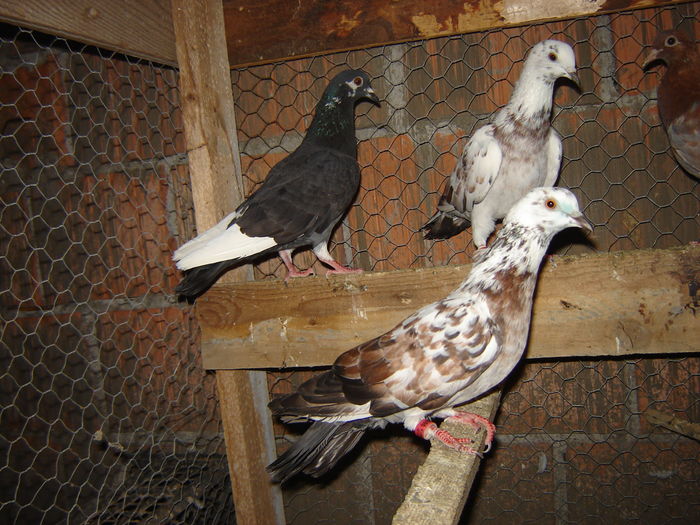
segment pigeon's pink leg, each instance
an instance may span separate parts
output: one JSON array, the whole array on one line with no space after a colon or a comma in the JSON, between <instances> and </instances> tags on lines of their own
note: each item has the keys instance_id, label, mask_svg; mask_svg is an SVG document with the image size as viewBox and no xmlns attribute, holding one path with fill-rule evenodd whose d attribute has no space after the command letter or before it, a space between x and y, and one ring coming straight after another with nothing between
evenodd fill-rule
<instances>
[{"instance_id":1,"label":"pigeon's pink leg","mask_svg":"<svg viewBox=\"0 0 700 525\"><path fill-rule=\"evenodd\" d=\"M427 420L421 420L415 428L414 433L420 437L429 440L434 437L449 447L464 452L475 454L480 454L469 446L474 441L467 438L456 438L446 431L438 428L436 424ZM454 416L450 416L449 419L453 419L477 429L483 427L486 432L485 448L484 452L489 452L495 433L496 428L488 419L473 413L457 412Z\"/></svg>"},{"instance_id":2,"label":"pigeon's pink leg","mask_svg":"<svg viewBox=\"0 0 700 525\"><path fill-rule=\"evenodd\" d=\"M364 271L361 269L355 269L348 267L343 266L331 259L327 261L324 260L323 262L333 267L333 269L327 271L326 275L337 274L358 274Z\"/></svg>"},{"instance_id":3,"label":"pigeon's pink leg","mask_svg":"<svg viewBox=\"0 0 700 525\"><path fill-rule=\"evenodd\" d=\"M335 261L330 255L324 242L312 248L314 253L320 261L333 268L327 272L326 275L337 274L353 274L362 273L363 269L354 269L343 266Z\"/></svg>"},{"instance_id":4,"label":"pigeon's pink leg","mask_svg":"<svg viewBox=\"0 0 700 525\"><path fill-rule=\"evenodd\" d=\"M435 423L428 420L422 419L415 428L414 432L418 437L429 440L434 437L449 447L462 452L481 456L481 453L478 452L469 445L473 443L473 440L466 438L457 438L448 432L437 427Z\"/></svg>"},{"instance_id":5,"label":"pigeon's pink leg","mask_svg":"<svg viewBox=\"0 0 700 525\"><path fill-rule=\"evenodd\" d=\"M296 268L293 262L292 257L292 250L281 250L279 254L287 269L288 273L285 279L286 283L290 278L299 277L304 277L314 273L313 267L302 271Z\"/></svg>"}]
</instances>

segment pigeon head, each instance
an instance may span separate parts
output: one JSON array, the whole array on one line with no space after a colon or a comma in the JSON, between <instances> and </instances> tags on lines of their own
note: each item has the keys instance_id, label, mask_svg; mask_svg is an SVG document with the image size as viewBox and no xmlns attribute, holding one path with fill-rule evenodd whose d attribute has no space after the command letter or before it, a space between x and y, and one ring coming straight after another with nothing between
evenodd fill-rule
<instances>
[{"instance_id":1,"label":"pigeon head","mask_svg":"<svg viewBox=\"0 0 700 525\"><path fill-rule=\"evenodd\" d=\"M665 31L658 34L652 46L652 50L646 58L643 65L643 69L647 70L659 62L663 62L668 66L672 64L679 64L691 57L695 48L695 44L684 33L677 31Z\"/></svg>"},{"instance_id":2,"label":"pigeon head","mask_svg":"<svg viewBox=\"0 0 700 525\"><path fill-rule=\"evenodd\" d=\"M574 227L592 231L592 227L581 212L576 198L572 192L564 188L534 188L512 207L503 223L520 225L528 228L535 229L539 228L549 237L569 227Z\"/></svg>"},{"instance_id":3,"label":"pigeon head","mask_svg":"<svg viewBox=\"0 0 700 525\"><path fill-rule=\"evenodd\" d=\"M368 75L363 70L346 70L336 75L330 82L322 97L322 103L329 104L340 104L347 101L353 102L353 104L362 100L367 100L378 106L380 105L379 99L373 89Z\"/></svg>"},{"instance_id":4,"label":"pigeon head","mask_svg":"<svg viewBox=\"0 0 700 525\"><path fill-rule=\"evenodd\" d=\"M530 51L526 60L526 68L537 72L537 74L546 80L553 83L559 78L567 78L579 86L579 81L576 71L576 62L574 52L570 45L557 40L545 40L535 45Z\"/></svg>"},{"instance_id":5,"label":"pigeon head","mask_svg":"<svg viewBox=\"0 0 700 525\"><path fill-rule=\"evenodd\" d=\"M379 100L371 85L369 77L363 70L346 70L332 78L317 105L315 114L307 133L306 140L310 143L320 143L332 148L340 150L354 157L356 156L356 141L355 132L354 109L357 102L363 100L367 100L379 106Z\"/></svg>"}]
</instances>

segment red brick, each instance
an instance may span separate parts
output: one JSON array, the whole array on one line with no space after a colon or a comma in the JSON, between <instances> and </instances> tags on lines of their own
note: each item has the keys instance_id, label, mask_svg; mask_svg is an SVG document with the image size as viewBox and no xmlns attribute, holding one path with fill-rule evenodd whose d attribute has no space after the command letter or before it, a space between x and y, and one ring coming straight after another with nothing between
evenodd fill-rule
<instances>
[{"instance_id":1,"label":"red brick","mask_svg":"<svg viewBox=\"0 0 700 525\"><path fill-rule=\"evenodd\" d=\"M674 444L673 449L653 444L645 440L638 440L631 449L626 445L612 441L603 443L574 445L569 442L566 455L569 471L567 475L567 517L571 522L588 524L611 523L634 520L646 523L665 523L674 518L694 522L700 515L700 499L693 481L698 479L700 471L697 461L697 445L687 440Z\"/></svg>"},{"instance_id":2,"label":"red brick","mask_svg":"<svg viewBox=\"0 0 700 525\"><path fill-rule=\"evenodd\" d=\"M697 401L700 390L700 358L694 357L686 357L675 359L644 359L639 361L635 367L636 380L639 385L638 396L639 409L642 414L648 409L658 410L692 422L700 421L700 407ZM642 422L642 429L647 432L666 432L666 430L650 425L644 416Z\"/></svg>"},{"instance_id":3,"label":"red brick","mask_svg":"<svg viewBox=\"0 0 700 525\"><path fill-rule=\"evenodd\" d=\"M73 432L84 425L82 408L97 400L94 391L99 385L88 369L95 361L83 333L84 317L79 313L68 315L47 314L31 317L19 317L6 322L2 340L12 351L3 356L2 365L6 373L5 381L11 380L14 385L11 389L5 389L2 395L2 406L14 406L3 418L2 435L12 438L15 428L36 452L47 445L48 427L65 428ZM70 439L70 434L62 442L62 447L68 447ZM57 450L62 449L52 440L49 444Z\"/></svg>"},{"instance_id":4,"label":"red brick","mask_svg":"<svg viewBox=\"0 0 700 525\"><path fill-rule=\"evenodd\" d=\"M349 224L352 231L357 233L351 237L351 246L358 251L366 250L370 258L372 269L377 271L410 267L416 254L423 252L422 239L413 233L420 225L410 224L406 220L415 214L410 213L411 206L417 206L420 199L418 184L407 184L403 181L416 179L415 164L409 159L415 147L407 135L388 138L376 138L362 144L358 154L358 160L363 167L361 187L357 199L357 203L349 213ZM419 216L413 218L418 222Z\"/></svg>"},{"instance_id":5,"label":"red brick","mask_svg":"<svg viewBox=\"0 0 700 525\"><path fill-rule=\"evenodd\" d=\"M625 404L630 395L630 387L625 384L625 362L611 361L600 361L586 364L575 362L564 362L544 365L537 363L526 363L516 373L517 382L507 392L503 400L498 422L499 431L508 434L518 434L532 432L544 432L548 434L567 434L578 431L590 433L604 433L626 428L633 410Z\"/></svg>"},{"instance_id":6,"label":"red brick","mask_svg":"<svg viewBox=\"0 0 700 525\"><path fill-rule=\"evenodd\" d=\"M101 164L137 161L185 152L185 148L175 72L166 69L148 68L115 58L106 60L98 56L82 56L78 58L73 57L72 72L82 81L71 86L70 95L77 107L86 109L75 112L74 125L82 137L76 141L76 149L82 161L93 161L95 168ZM105 86L109 86L109 96L104 96Z\"/></svg>"},{"instance_id":7,"label":"red brick","mask_svg":"<svg viewBox=\"0 0 700 525\"><path fill-rule=\"evenodd\" d=\"M375 524L390 523L396 511L405 498L414 476L420 465L424 463L429 448L428 444L404 429L402 425L391 425L380 433L370 433L371 439L368 446L368 451L372 458L372 496Z\"/></svg>"},{"instance_id":8,"label":"red brick","mask_svg":"<svg viewBox=\"0 0 700 525\"><path fill-rule=\"evenodd\" d=\"M96 337L99 342L101 361L106 370L105 391L110 401L109 413L120 425L121 432L141 430L152 431L158 428L176 425L179 431L218 432L218 420L213 417L216 412L215 377L202 369L197 340L197 326L191 309L168 308L108 312L100 315L97 324ZM183 420L182 414L188 414Z\"/></svg>"},{"instance_id":9,"label":"red brick","mask_svg":"<svg viewBox=\"0 0 700 525\"><path fill-rule=\"evenodd\" d=\"M554 462L550 445L534 444L511 444L506 447L497 446L482 461L478 475L469 497L461 522L487 522L492 520L498 523L555 523L555 514L556 502L554 494L555 486Z\"/></svg>"},{"instance_id":10,"label":"red brick","mask_svg":"<svg viewBox=\"0 0 700 525\"><path fill-rule=\"evenodd\" d=\"M167 226L167 180L158 173L151 171L145 171L133 177L123 172L85 177L83 189L85 196L81 203L79 214L91 224L83 241L84 246L89 255L94 255L89 264L84 266L86 276L92 285L91 298L108 298L123 294L133 296L169 291L174 275L171 259L172 247L169 240L171 236ZM84 264L79 261L69 261L75 268L82 268ZM168 281L168 291L162 288Z\"/></svg>"}]
</instances>

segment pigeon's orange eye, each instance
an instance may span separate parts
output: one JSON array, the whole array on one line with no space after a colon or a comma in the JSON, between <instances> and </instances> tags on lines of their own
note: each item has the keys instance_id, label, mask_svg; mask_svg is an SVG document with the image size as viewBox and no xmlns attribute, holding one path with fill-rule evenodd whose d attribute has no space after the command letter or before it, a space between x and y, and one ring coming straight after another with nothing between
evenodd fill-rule
<instances>
[{"instance_id":1,"label":"pigeon's orange eye","mask_svg":"<svg viewBox=\"0 0 700 525\"><path fill-rule=\"evenodd\" d=\"M358 76L359 77L355 77L353 81L354 84L359 87L360 86L363 84L363 80L362 78Z\"/></svg>"},{"instance_id":2,"label":"pigeon's orange eye","mask_svg":"<svg viewBox=\"0 0 700 525\"><path fill-rule=\"evenodd\" d=\"M549 60L554 62L555 61L557 60L557 56L554 52L550 52L548 56Z\"/></svg>"},{"instance_id":3,"label":"pigeon's orange eye","mask_svg":"<svg viewBox=\"0 0 700 525\"><path fill-rule=\"evenodd\" d=\"M551 209L555 208L556 207L556 203L554 200L550 199L546 201L546 206Z\"/></svg>"},{"instance_id":4,"label":"pigeon's orange eye","mask_svg":"<svg viewBox=\"0 0 700 525\"><path fill-rule=\"evenodd\" d=\"M678 42L678 40L673 36L669 36L666 41L665 44L670 47L675 46Z\"/></svg>"}]
</instances>

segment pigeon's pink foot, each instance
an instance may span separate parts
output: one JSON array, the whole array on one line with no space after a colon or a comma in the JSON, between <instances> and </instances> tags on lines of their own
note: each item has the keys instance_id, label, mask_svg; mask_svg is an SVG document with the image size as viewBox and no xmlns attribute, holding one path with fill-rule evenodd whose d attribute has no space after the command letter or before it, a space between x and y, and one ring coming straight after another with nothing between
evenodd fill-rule
<instances>
[{"instance_id":1,"label":"pigeon's pink foot","mask_svg":"<svg viewBox=\"0 0 700 525\"><path fill-rule=\"evenodd\" d=\"M334 261L322 261L333 267L332 269L327 271L326 276L334 274L358 274L364 271L361 269L355 269L348 267L343 266L338 263Z\"/></svg>"},{"instance_id":2,"label":"pigeon's pink foot","mask_svg":"<svg viewBox=\"0 0 700 525\"><path fill-rule=\"evenodd\" d=\"M413 432L419 437L428 440L434 438L440 441L447 446L461 452L477 455L481 458L481 454L470 446L474 441L468 438L457 438L448 432L437 427L435 423L425 419L420 421Z\"/></svg>"},{"instance_id":3,"label":"pigeon's pink foot","mask_svg":"<svg viewBox=\"0 0 700 525\"><path fill-rule=\"evenodd\" d=\"M306 270L299 270L294 264L292 258L292 250L284 250L279 252L279 254L283 261L288 271L288 273L284 280L288 282L290 278L303 277L313 274L314 272L313 267Z\"/></svg>"},{"instance_id":4,"label":"pigeon's pink foot","mask_svg":"<svg viewBox=\"0 0 700 525\"><path fill-rule=\"evenodd\" d=\"M485 448L483 452L488 452L490 449L495 435L496 427L490 420L474 413L459 412L455 415L450 417L449 419L453 419L477 429L483 427L486 432Z\"/></svg>"},{"instance_id":5,"label":"pigeon's pink foot","mask_svg":"<svg viewBox=\"0 0 700 525\"><path fill-rule=\"evenodd\" d=\"M284 280L288 282L290 278L305 277L314 274L313 267L306 270L300 270L294 267L293 269L288 269L288 273Z\"/></svg>"}]
</instances>

